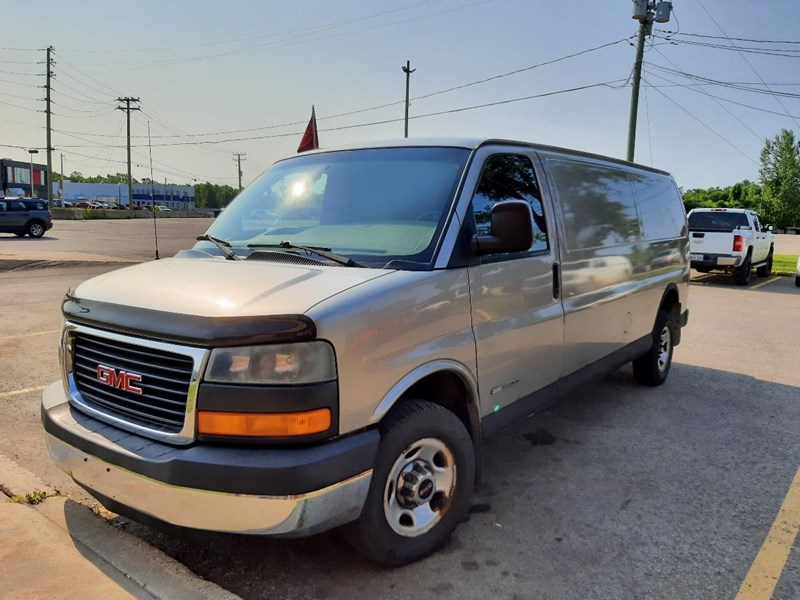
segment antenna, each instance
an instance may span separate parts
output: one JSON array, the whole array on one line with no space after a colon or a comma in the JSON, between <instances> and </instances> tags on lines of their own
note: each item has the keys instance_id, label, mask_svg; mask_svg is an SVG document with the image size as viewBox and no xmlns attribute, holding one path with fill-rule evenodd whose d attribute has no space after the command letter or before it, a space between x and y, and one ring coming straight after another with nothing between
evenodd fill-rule
<instances>
[{"instance_id":1,"label":"antenna","mask_svg":"<svg viewBox=\"0 0 800 600\"><path fill-rule=\"evenodd\" d=\"M151 202L153 214L153 218L155 241L155 259L159 260L158 242L157 223L154 194L153 164L152 157L152 148L150 134L150 124L148 119L147 125L148 129L148 143L150 164L151 196Z\"/></svg>"}]
</instances>

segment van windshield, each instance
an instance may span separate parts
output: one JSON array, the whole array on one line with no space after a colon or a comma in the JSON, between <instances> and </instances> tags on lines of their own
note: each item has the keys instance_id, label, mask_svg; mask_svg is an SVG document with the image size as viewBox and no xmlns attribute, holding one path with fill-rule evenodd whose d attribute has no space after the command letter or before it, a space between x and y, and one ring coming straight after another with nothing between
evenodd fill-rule
<instances>
[{"instance_id":1,"label":"van windshield","mask_svg":"<svg viewBox=\"0 0 800 600\"><path fill-rule=\"evenodd\" d=\"M299 246L324 248L368 267L419 268L430 263L454 199L456 189L469 155L468 149L437 147L405 147L330 152L300 156L277 163L237 196L208 230L209 235L226 240L237 254L248 254L258 247L279 246L283 241ZM203 240L195 247L206 249L214 245Z\"/></svg>"}]
</instances>

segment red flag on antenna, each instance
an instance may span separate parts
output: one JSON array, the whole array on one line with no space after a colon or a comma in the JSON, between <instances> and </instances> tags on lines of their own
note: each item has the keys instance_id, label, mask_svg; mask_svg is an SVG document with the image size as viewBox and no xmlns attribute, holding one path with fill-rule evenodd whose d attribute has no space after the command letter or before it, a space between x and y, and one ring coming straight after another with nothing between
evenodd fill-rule
<instances>
[{"instance_id":1,"label":"red flag on antenna","mask_svg":"<svg viewBox=\"0 0 800 600\"><path fill-rule=\"evenodd\" d=\"M298 153L319 148L319 144L317 127L314 106L312 106L312 114L297 151Z\"/></svg>"}]
</instances>

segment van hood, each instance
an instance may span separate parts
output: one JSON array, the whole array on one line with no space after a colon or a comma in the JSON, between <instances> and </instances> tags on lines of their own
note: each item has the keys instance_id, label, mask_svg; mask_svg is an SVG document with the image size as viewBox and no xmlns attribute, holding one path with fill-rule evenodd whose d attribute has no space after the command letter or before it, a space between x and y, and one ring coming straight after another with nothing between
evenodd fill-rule
<instances>
[{"instance_id":1,"label":"van hood","mask_svg":"<svg viewBox=\"0 0 800 600\"><path fill-rule=\"evenodd\" d=\"M85 300L107 304L127 306L155 311L212 318L302 314L323 300L365 282L393 272L386 270L321 265L317 267L255 261L235 261L215 259L168 258L120 269L91 279L81 284L70 296L78 302Z\"/></svg>"}]
</instances>

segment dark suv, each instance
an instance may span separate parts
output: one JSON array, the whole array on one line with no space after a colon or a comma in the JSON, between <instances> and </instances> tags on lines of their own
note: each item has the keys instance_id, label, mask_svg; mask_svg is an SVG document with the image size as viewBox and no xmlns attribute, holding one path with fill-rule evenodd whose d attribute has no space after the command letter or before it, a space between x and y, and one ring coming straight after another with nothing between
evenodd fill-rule
<instances>
[{"instance_id":1,"label":"dark suv","mask_svg":"<svg viewBox=\"0 0 800 600\"><path fill-rule=\"evenodd\" d=\"M12 199L0 199L0 232L11 233L21 237L27 234L33 238L41 238L46 231L52 228L51 213L45 200Z\"/></svg>"}]
</instances>

